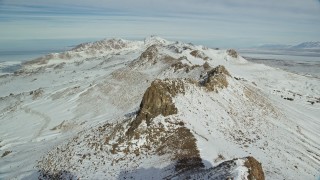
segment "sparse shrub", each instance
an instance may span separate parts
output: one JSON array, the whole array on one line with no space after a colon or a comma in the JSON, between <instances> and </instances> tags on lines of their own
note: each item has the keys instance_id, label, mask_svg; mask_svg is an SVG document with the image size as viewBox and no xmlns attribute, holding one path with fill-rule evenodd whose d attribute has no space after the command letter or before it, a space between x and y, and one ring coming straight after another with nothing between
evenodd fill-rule
<instances>
[{"instance_id":1,"label":"sparse shrub","mask_svg":"<svg viewBox=\"0 0 320 180\"><path fill-rule=\"evenodd\" d=\"M218 154L218 157L213 161L216 163L220 161L225 160L225 158L222 154Z\"/></svg>"}]
</instances>

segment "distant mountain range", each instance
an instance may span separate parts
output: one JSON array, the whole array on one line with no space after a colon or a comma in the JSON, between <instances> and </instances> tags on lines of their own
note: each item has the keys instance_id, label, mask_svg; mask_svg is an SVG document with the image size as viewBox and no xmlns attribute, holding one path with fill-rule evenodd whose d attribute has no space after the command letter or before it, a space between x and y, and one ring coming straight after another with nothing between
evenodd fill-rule
<instances>
[{"instance_id":1,"label":"distant mountain range","mask_svg":"<svg viewBox=\"0 0 320 180\"><path fill-rule=\"evenodd\" d=\"M316 42L307 42L301 43L297 45L291 47L291 48L300 49L320 49L320 41Z\"/></svg>"},{"instance_id":2,"label":"distant mountain range","mask_svg":"<svg viewBox=\"0 0 320 180\"><path fill-rule=\"evenodd\" d=\"M317 42L305 42L295 45L278 44L266 44L259 46L258 47L258 48L267 49L320 49L320 41L315 41Z\"/></svg>"}]
</instances>

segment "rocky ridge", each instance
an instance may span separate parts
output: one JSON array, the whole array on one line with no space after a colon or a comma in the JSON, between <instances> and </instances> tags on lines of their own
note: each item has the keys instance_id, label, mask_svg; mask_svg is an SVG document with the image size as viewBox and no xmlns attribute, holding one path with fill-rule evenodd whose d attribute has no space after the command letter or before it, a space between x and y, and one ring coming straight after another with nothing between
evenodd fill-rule
<instances>
[{"instance_id":1,"label":"rocky ridge","mask_svg":"<svg viewBox=\"0 0 320 180\"><path fill-rule=\"evenodd\" d=\"M173 45L167 46L167 41L158 38L154 39L145 39L146 48L136 60L128 65L132 69L145 70L145 67L155 67L155 65L160 63L163 67L174 68L175 73L181 69L190 76L184 76L174 79L157 79L152 82L145 92L136 115L131 119L127 119L119 121L115 124L108 123L99 127L95 135L90 134L93 132L86 133L62 146L53 151L39 163L40 173L42 178L55 177L61 177L65 174L64 170L77 166L77 171L81 171L81 166L77 165L71 162L84 162L88 157L88 153L87 155L80 153L78 149L82 149L82 151L93 151L95 162L97 164L103 164L110 159L112 166L129 166L131 160L135 160L138 168L142 162L140 158L150 158L156 156L163 157L172 163L171 173L166 177L177 177L187 173L205 171L204 166L197 145L196 139L192 132L184 125L184 121L175 118L174 115L178 113L173 98L179 94L183 96L187 87L192 86L199 88L203 87L209 91L216 91L228 87L228 82L227 77L231 76L224 66L219 66L212 68L208 63L204 62L202 66L198 65L191 66L182 62L186 60L189 61L187 56L173 57L161 49L172 51ZM100 41L96 43L82 44L71 50L77 52L88 51L88 49L103 50L121 49L127 47L123 40L114 40ZM201 50L193 50L191 46L186 46L185 50L189 50L190 58L198 58L204 61L210 60ZM198 71L206 75L201 75L200 79L193 75L192 71ZM60 157L69 156L64 160L56 157ZM180 51L174 48L174 52ZM93 158L91 152L89 157ZM59 164L66 164L63 167Z\"/></svg>"},{"instance_id":2,"label":"rocky ridge","mask_svg":"<svg viewBox=\"0 0 320 180\"><path fill-rule=\"evenodd\" d=\"M180 42L172 42L155 37L151 37L142 42L135 42L108 40L80 46L69 52L73 54L80 53L81 57L71 56L68 60L54 57L34 64L25 65L21 72L1 82L5 96L0 104L2 114L8 124L15 121L17 112L38 126L32 126L38 131L25 139L33 146L26 149L34 158L25 159L32 165L32 160L38 160L37 173L41 178L90 179L123 179L127 178L140 179L178 179L182 177L221 178L263 179L262 172L268 177L275 179L298 177L311 177L317 164L313 157L317 158L316 143L308 139L314 134L308 134L302 124L298 124L295 117L283 110L281 103L296 103L276 98L267 92L276 84L278 89L284 88L276 83L281 76L290 76L274 69L249 63L234 51L212 49ZM14 145L9 146L1 139L1 150L13 152L0 159L6 161L10 158L21 157ZM18 91L7 88L12 81L28 82L28 86L22 86ZM276 73L271 82L261 73L266 71ZM41 148L33 149L44 143L49 151L44 153ZM50 145L53 139L58 140L62 136L65 140ZM263 170L259 166L249 155L255 158L262 163ZM3 167L11 170L15 168L12 163ZM0 174L1 178L11 178L6 174ZM293 166L284 166L283 162L287 162ZM91 51L103 53L90 55ZM105 41L111 44L105 46ZM311 116L307 121L313 121ZM303 173L297 173L297 168Z\"/></svg>"}]
</instances>

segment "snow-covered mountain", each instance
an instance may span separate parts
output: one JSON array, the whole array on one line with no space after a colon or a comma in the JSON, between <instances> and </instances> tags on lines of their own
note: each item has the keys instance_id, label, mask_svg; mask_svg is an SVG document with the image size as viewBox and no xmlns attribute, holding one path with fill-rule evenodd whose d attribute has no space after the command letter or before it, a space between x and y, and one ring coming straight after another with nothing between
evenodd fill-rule
<instances>
[{"instance_id":1,"label":"snow-covered mountain","mask_svg":"<svg viewBox=\"0 0 320 180\"><path fill-rule=\"evenodd\" d=\"M309 50L316 49L320 49L320 42L318 41L314 41L316 42L305 42L298 44L294 45L278 44L266 44L258 46L257 48L264 49L281 49L286 50L284 49L291 50L306 50L311 49Z\"/></svg>"},{"instance_id":2,"label":"snow-covered mountain","mask_svg":"<svg viewBox=\"0 0 320 180\"><path fill-rule=\"evenodd\" d=\"M234 50L217 50L181 42L173 42L153 36L141 41L130 41L119 39L114 39L82 44L66 52L52 54L24 63L21 68L12 75L0 76L0 116L0 179L176 179L271 179L314 179L318 177L320 164L319 122L320 110L320 80L291 73L259 64L248 62Z\"/></svg>"},{"instance_id":3,"label":"snow-covered mountain","mask_svg":"<svg viewBox=\"0 0 320 180\"><path fill-rule=\"evenodd\" d=\"M320 43L319 41L317 42L304 42L297 45L292 46L289 48L298 49L320 49Z\"/></svg>"}]
</instances>

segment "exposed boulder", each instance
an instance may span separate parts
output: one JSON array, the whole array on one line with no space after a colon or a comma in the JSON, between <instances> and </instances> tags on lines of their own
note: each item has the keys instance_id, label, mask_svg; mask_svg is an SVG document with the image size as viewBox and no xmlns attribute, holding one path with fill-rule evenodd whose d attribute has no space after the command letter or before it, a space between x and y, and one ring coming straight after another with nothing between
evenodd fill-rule
<instances>
[{"instance_id":1,"label":"exposed boulder","mask_svg":"<svg viewBox=\"0 0 320 180\"><path fill-rule=\"evenodd\" d=\"M247 168L248 169L248 173L249 175L247 176L248 180L264 180L265 178L261 163L258 162L254 157L250 156L246 158L246 160L244 164Z\"/></svg>"},{"instance_id":2,"label":"exposed boulder","mask_svg":"<svg viewBox=\"0 0 320 180\"><path fill-rule=\"evenodd\" d=\"M222 74L230 76L230 74L227 70L223 65L220 65L214 68L208 72L208 76L212 77L213 76L220 74Z\"/></svg>"},{"instance_id":3,"label":"exposed boulder","mask_svg":"<svg viewBox=\"0 0 320 180\"><path fill-rule=\"evenodd\" d=\"M206 62L202 65L205 71L206 70L207 70L211 69L211 67L208 62Z\"/></svg>"},{"instance_id":4,"label":"exposed boulder","mask_svg":"<svg viewBox=\"0 0 320 180\"><path fill-rule=\"evenodd\" d=\"M140 125L144 119L149 126L151 119L161 114L161 115L166 116L178 113L177 112L177 109L172 101L172 97L176 96L179 92L184 94L185 90L183 80L167 80L169 79L161 80L157 79L151 83L151 85L144 94L142 101L140 105L140 109L136 118L131 124L131 126L127 132L128 135L132 135L133 131Z\"/></svg>"},{"instance_id":5,"label":"exposed boulder","mask_svg":"<svg viewBox=\"0 0 320 180\"><path fill-rule=\"evenodd\" d=\"M139 63L137 64L141 65L148 63L151 63L153 65L157 63L157 58L158 52L157 45L152 45L146 49L140 56L137 62L135 63Z\"/></svg>"},{"instance_id":6,"label":"exposed boulder","mask_svg":"<svg viewBox=\"0 0 320 180\"><path fill-rule=\"evenodd\" d=\"M171 64L171 67L174 68L174 72L175 72L181 69L185 69L185 70L189 68L189 65L185 64L183 64L183 63L179 61L180 62L178 62Z\"/></svg>"},{"instance_id":7,"label":"exposed boulder","mask_svg":"<svg viewBox=\"0 0 320 180\"><path fill-rule=\"evenodd\" d=\"M228 50L227 51L228 55L234 58L238 58L238 54L234 49L230 49Z\"/></svg>"},{"instance_id":8,"label":"exposed boulder","mask_svg":"<svg viewBox=\"0 0 320 180\"><path fill-rule=\"evenodd\" d=\"M209 57L205 55L202 51L196 50L194 50L190 52L191 55L197 58L200 58L204 60L209 60Z\"/></svg>"},{"instance_id":9,"label":"exposed boulder","mask_svg":"<svg viewBox=\"0 0 320 180\"><path fill-rule=\"evenodd\" d=\"M229 179L234 179L255 180L263 180L265 179L263 170L261 164L254 158L250 156L248 157L242 158L238 158L222 162L222 163L217 166L207 169L199 169L196 171L190 171L185 173L178 176L178 179L210 179L214 180Z\"/></svg>"},{"instance_id":10,"label":"exposed boulder","mask_svg":"<svg viewBox=\"0 0 320 180\"><path fill-rule=\"evenodd\" d=\"M200 85L204 86L206 87L208 91L218 91L216 90L220 88L224 88L228 87L227 75L228 76L230 76L230 74L226 69L224 66L220 65L207 72L206 76L202 77L204 78L200 80Z\"/></svg>"},{"instance_id":11,"label":"exposed boulder","mask_svg":"<svg viewBox=\"0 0 320 180\"><path fill-rule=\"evenodd\" d=\"M1 159L2 158L10 154L11 153L13 152L11 151L6 151L1 155Z\"/></svg>"},{"instance_id":12,"label":"exposed boulder","mask_svg":"<svg viewBox=\"0 0 320 180\"><path fill-rule=\"evenodd\" d=\"M180 61L177 62L172 64L171 63L171 67L175 70L173 71L176 72L180 70L182 70L186 72L187 73L188 73L193 70L202 66L198 65L193 65L191 66L187 64L185 64Z\"/></svg>"},{"instance_id":13,"label":"exposed boulder","mask_svg":"<svg viewBox=\"0 0 320 180\"><path fill-rule=\"evenodd\" d=\"M38 89L33 91L30 91L29 95L32 95L32 99L34 100L42 96L44 92L45 91L41 88Z\"/></svg>"}]
</instances>

